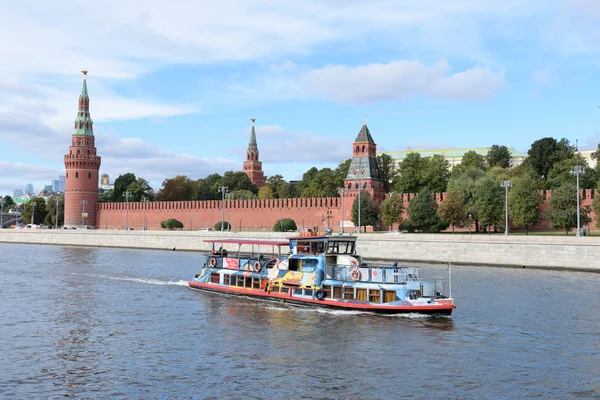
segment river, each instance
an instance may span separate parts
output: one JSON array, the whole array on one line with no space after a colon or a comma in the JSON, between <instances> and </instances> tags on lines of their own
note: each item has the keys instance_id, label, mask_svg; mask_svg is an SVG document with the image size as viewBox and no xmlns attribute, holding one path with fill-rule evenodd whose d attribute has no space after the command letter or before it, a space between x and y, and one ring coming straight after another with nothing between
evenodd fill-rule
<instances>
[{"instance_id":1,"label":"river","mask_svg":"<svg viewBox=\"0 0 600 400\"><path fill-rule=\"evenodd\" d=\"M0 292L0 398L121 398L125 399L218 398L418 399L545 398L600 398L600 274L558 271L472 267L454 267L452 277L456 309L452 318L393 317L298 308L189 290L185 281L198 271L198 254L185 252L0 244L1 257ZM445 267L425 266L424 275L445 275Z\"/></svg>"}]
</instances>

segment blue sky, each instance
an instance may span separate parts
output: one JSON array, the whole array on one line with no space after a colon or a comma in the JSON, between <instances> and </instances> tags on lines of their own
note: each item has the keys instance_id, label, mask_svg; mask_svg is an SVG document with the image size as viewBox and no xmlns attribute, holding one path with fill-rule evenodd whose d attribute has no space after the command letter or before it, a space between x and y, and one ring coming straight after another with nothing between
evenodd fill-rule
<instances>
[{"instance_id":1,"label":"blue sky","mask_svg":"<svg viewBox=\"0 0 600 400\"><path fill-rule=\"evenodd\" d=\"M288 180L299 179L310 166L333 167L351 154L351 144L366 117L378 149L392 151L407 148L487 147L499 143L526 152L533 141L548 136L579 141L580 149L596 148L600 138L600 2L588 0L453 0L449 1L417 0L342 0L290 2L277 0L163 1L158 0L83 2L57 0L50 2L27 1L3 2L0 25L0 53L0 193L5 194L32 182L37 191L64 172L63 155L68 151L81 83L80 69L89 69L88 86L98 152L102 157L101 173L109 173L112 179L127 171L148 179L157 190L164 179L182 174L194 178L241 168L249 136L250 118L255 118L260 156L266 175L281 174Z\"/></svg>"}]
</instances>

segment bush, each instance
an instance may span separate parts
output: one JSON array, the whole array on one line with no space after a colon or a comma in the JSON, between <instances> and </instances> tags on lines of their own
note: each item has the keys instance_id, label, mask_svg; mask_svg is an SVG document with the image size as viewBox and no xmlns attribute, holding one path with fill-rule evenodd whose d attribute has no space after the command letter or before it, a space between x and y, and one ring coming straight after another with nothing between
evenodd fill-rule
<instances>
[{"instance_id":1,"label":"bush","mask_svg":"<svg viewBox=\"0 0 600 400\"><path fill-rule=\"evenodd\" d=\"M279 220L274 224L273 229L274 232L280 232L295 231L298 229L296 224L295 221L289 218L284 218L280 220Z\"/></svg>"},{"instance_id":2,"label":"bush","mask_svg":"<svg viewBox=\"0 0 600 400\"><path fill-rule=\"evenodd\" d=\"M401 231L406 231L410 233L411 233L415 232L416 228L415 227L411 222L410 220L406 220L399 224L399 228L397 228Z\"/></svg>"},{"instance_id":3,"label":"bush","mask_svg":"<svg viewBox=\"0 0 600 400\"><path fill-rule=\"evenodd\" d=\"M223 224L223 230L225 231L229 231L230 229L230 224L226 221L224 221ZM214 230L217 231L221 231L221 226L222 222L220 221L214 225Z\"/></svg>"},{"instance_id":4,"label":"bush","mask_svg":"<svg viewBox=\"0 0 600 400\"><path fill-rule=\"evenodd\" d=\"M163 229L167 229L171 230L178 229L183 229L184 226L183 223L175 219L171 218L161 222L160 224Z\"/></svg>"}]
</instances>

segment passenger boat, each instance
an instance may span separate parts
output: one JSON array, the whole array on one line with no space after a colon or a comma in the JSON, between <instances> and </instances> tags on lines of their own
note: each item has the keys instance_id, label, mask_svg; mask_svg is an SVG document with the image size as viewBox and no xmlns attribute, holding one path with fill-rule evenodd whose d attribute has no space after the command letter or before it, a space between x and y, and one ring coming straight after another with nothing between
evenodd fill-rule
<instances>
[{"instance_id":1,"label":"passenger boat","mask_svg":"<svg viewBox=\"0 0 600 400\"><path fill-rule=\"evenodd\" d=\"M276 301L297 305L326 307L331 309L361 311L386 314L415 313L429 315L450 315L456 307L451 296L451 275L448 269L448 281L442 277L429 280L421 279L419 267L391 265L369 265L363 262L363 258L356 253L356 236L318 236L314 233L304 232L299 236L284 241L223 239L204 241L210 243L213 251L205 256L201 272L188 282L190 288L194 289ZM447 286L448 296L444 295ZM221 247L215 250L218 243ZM229 251L222 247L229 247Z\"/></svg>"}]
</instances>

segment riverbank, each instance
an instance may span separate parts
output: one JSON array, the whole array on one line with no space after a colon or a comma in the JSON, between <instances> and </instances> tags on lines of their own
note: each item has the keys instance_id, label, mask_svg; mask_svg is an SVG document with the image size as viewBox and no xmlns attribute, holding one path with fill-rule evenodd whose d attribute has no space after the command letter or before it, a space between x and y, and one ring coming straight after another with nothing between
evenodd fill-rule
<instances>
[{"instance_id":1,"label":"riverbank","mask_svg":"<svg viewBox=\"0 0 600 400\"><path fill-rule=\"evenodd\" d=\"M429 263L452 263L456 265L476 265L504 267L557 269L600 272L600 238L565 236L496 236L457 234L405 234L395 235L373 234L360 234L358 241L358 252L370 261L395 261ZM223 232L169 231L75 230L5 230L0 230L0 243L10 243L129 248L177 251L207 251L211 247L203 241L207 239L230 238L282 239L293 235L289 233L259 232Z\"/></svg>"}]
</instances>

